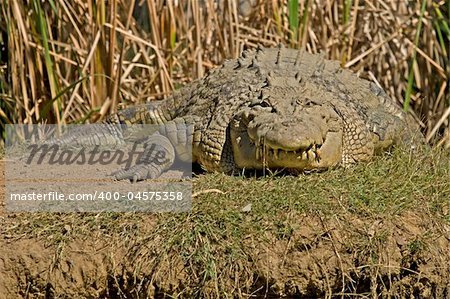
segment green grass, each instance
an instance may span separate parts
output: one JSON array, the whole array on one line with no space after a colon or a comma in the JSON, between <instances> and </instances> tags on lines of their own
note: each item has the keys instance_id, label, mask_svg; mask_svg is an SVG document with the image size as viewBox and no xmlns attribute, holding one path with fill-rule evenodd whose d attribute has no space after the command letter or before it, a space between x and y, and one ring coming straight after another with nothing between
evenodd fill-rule
<instances>
[{"instance_id":1,"label":"green grass","mask_svg":"<svg viewBox=\"0 0 450 299\"><path fill-rule=\"evenodd\" d=\"M289 24L291 35L291 44L293 44L297 42L298 34L299 21L298 10L299 10L298 5L298 0L289 0L288 3L288 12Z\"/></svg>"},{"instance_id":2,"label":"green grass","mask_svg":"<svg viewBox=\"0 0 450 299\"><path fill-rule=\"evenodd\" d=\"M45 64L48 76L51 95L54 99L59 92L58 82L56 79L54 64L52 57L50 53L50 47L48 33L48 24L47 17L41 7L40 1L34 0L33 2L35 18L36 26L38 30L41 41L44 51ZM49 2L53 4L53 0ZM54 5L51 6L54 7Z\"/></svg>"},{"instance_id":3,"label":"green grass","mask_svg":"<svg viewBox=\"0 0 450 299\"><path fill-rule=\"evenodd\" d=\"M160 224L160 229L163 234L178 232L168 239L188 239L197 234L207 234L219 239L227 237L238 240L247 233L264 232L268 230L276 232L285 231L287 223L292 222L292 215L315 213L328 217L341 213L344 208L346 212L365 218L387 218L400 215L408 211L420 208L427 208L439 214L440 208L450 203L450 153L429 149L427 153L418 155L397 151L391 156L380 157L374 161L347 168L339 168L317 173L305 174L297 176L283 175L260 177L251 176L246 177L221 174L202 174L193 179L194 192L200 192L193 200L193 209L191 213L183 213L177 214L165 213L155 216ZM121 214L108 213L99 216L105 220L105 225L123 217ZM225 194L200 191L212 189L221 190ZM251 211L247 213L241 211L247 204L251 204ZM446 222L450 219L443 217Z\"/></svg>"},{"instance_id":4,"label":"green grass","mask_svg":"<svg viewBox=\"0 0 450 299\"><path fill-rule=\"evenodd\" d=\"M417 52L416 48L418 47L421 34L423 19L424 14L426 7L427 1L423 1L422 4L420 12L420 16L418 22L417 29L414 41L415 48L413 49L413 53L410 66L406 91L405 98L403 105L404 110L406 111L410 108L410 104L411 96L413 91L414 77L414 69L415 65L417 62Z\"/></svg>"},{"instance_id":5,"label":"green grass","mask_svg":"<svg viewBox=\"0 0 450 299\"><path fill-rule=\"evenodd\" d=\"M343 258L345 262L363 265L372 271L375 279L381 278L386 250L399 229L396 225L416 221L409 217L425 217L427 225L431 225L425 233L416 235L407 240L407 257L425 254L422 249L433 244L441 224L450 225L449 207L450 191L450 156L448 152L427 149L422 153L410 153L399 151L371 162L346 169L340 168L318 173L296 176L243 177L220 174L203 174L194 179L194 192L200 192L193 200L193 210L189 213L169 213L155 214L133 213L75 214L27 214L16 218L21 224L13 227L7 234L25 235L46 240L60 248L78 238L106 239L109 243L126 247L127 257L132 261L133 275L151 270L153 277L141 278L156 280L165 291L175 287L177 291L189 295L213 297L223 295L232 290L249 290L259 281L254 275L261 275L257 260L259 250L267 247L277 251L287 249L286 253L307 250L313 251L321 243L341 235L345 250L339 255L352 256L351 261ZM180 271L187 274L179 288L164 284L175 279L180 265L184 265ZM307 227L313 227L315 238L302 237ZM201 190L220 189L224 194ZM252 209L247 212L241 210L250 203ZM137 283L134 287L122 285L124 289L137 287ZM327 227L331 225L335 228L331 232ZM379 222L380 228L372 229Z\"/></svg>"},{"instance_id":6,"label":"green grass","mask_svg":"<svg viewBox=\"0 0 450 299\"><path fill-rule=\"evenodd\" d=\"M343 21L344 25L346 25L348 24L350 20L351 14L350 15L352 4L352 0L345 0L344 5Z\"/></svg>"}]
</instances>

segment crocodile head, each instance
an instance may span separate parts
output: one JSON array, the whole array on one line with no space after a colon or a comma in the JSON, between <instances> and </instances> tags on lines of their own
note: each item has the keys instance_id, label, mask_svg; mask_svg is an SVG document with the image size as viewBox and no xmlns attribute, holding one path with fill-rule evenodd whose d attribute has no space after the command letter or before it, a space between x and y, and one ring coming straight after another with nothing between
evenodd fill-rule
<instances>
[{"instance_id":1,"label":"crocodile head","mask_svg":"<svg viewBox=\"0 0 450 299\"><path fill-rule=\"evenodd\" d=\"M238 168L259 169L265 168L278 169L287 169L291 171L297 171L328 168L342 162L342 120L330 104L321 100L319 96L312 97L294 96L290 99L285 97L286 93L280 95L256 99L247 106L242 108L235 116L230 126L230 134L235 164Z\"/></svg>"}]
</instances>

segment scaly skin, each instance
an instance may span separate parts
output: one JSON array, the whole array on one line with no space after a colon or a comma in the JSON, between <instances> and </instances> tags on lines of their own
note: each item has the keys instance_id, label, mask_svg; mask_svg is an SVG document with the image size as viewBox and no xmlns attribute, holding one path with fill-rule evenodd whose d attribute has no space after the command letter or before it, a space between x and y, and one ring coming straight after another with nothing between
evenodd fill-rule
<instances>
[{"instance_id":1,"label":"scaly skin","mask_svg":"<svg viewBox=\"0 0 450 299\"><path fill-rule=\"evenodd\" d=\"M341 69L338 63L326 60L320 55L315 55L302 51L279 47L273 49L261 48L244 52L239 59L226 61L222 66L213 70L203 78L178 91L166 100L129 108L112 115L106 122L125 124L145 123L150 124L166 124L171 132L168 137L172 144L180 143L179 136L185 136L182 142L192 142L192 161L198 163L207 171L231 172L240 169L284 168L295 172L314 169L324 169L338 165L346 165L371 159L375 154L404 141L411 142L414 136L419 135L417 129L408 118L387 96L382 89L370 82L359 78L348 70ZM175 146L176 155L187 161L187 153ZM124 171L119 178L133 178L135 170ZM136 179L145 179L146 175L139 175ZM151 178L160 174L156 173L146 176ZM188 130L189 124L193 124L193 130Z\"/></svg>"}]
</instances>

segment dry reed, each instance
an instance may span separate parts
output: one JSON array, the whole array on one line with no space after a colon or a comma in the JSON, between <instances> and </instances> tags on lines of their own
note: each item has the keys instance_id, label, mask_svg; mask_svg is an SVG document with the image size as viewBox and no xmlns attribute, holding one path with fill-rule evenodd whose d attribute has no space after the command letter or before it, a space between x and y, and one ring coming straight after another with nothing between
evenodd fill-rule
<instances>
[{"instance_id":1,"label":"dry reed","mask_svg":"<svg viewBox=\"0 0 450 299\"><path fill-rule=\"evenodd\" d=\"M361 76L378 82L394 100L412 112L420 122L428 141L450 148L450 108L448 47L450 38L449 21L450 5L444 1L344 0L235 1L191 0L136 0L132 1L116 0L57 0L39 1L2 0L0 26L2 32L0 43L4 46L0 54L0 120L3 131L5 123L60 123L94 121L101 119L107 114L130 104L164 98L174 89L202 76L225 59L238 56L241 50L259 45L273 46L279 43L295 48L303 47L314 53L324 51L329 58L339 60L343 66L351 68Z\"/></svg>"}]
</instances>

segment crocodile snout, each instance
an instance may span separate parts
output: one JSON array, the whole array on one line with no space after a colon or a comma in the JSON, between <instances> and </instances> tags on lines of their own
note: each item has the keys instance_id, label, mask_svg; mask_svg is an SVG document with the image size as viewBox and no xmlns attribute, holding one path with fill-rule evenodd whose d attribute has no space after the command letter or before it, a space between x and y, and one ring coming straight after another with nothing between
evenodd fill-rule
<instances>
[{"instance_id":1,"label":"crocodile snout","mask_svg":"<svg viewBox=\"0 0 450 299\"><path fill-rule=\"evenodd\" d=\"M257 117L248 124L247 131L250 138L254 143L256 145L264 144L264 146L274 149L289 151L305 150L313 146L322 144L326 133L322 130L323 125L314 122L310 119L295 119L278 121L272 118L270 122L259 122Z\"/></svg>"}]
</instances>

